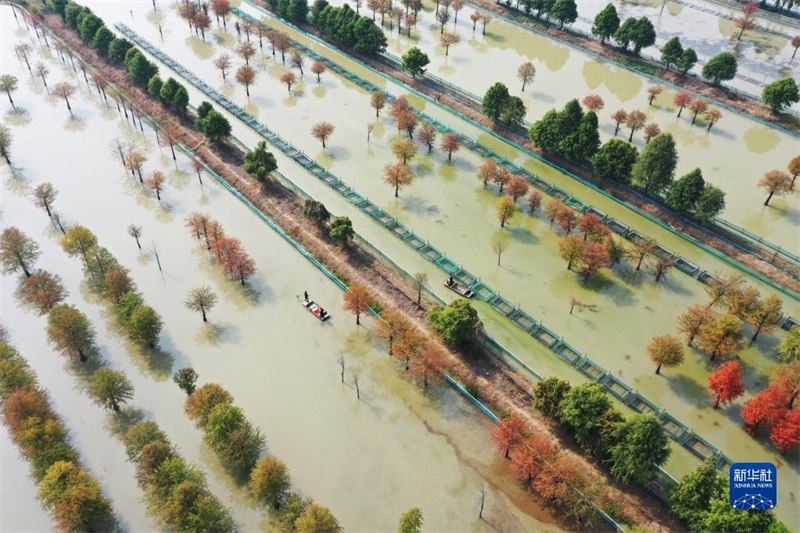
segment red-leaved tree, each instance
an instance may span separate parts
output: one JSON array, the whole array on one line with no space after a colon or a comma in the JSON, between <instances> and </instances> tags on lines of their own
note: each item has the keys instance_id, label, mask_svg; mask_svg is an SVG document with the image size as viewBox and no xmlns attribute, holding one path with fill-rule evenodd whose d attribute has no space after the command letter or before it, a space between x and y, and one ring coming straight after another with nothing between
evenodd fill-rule
<instances>
[{"instance_id":1,"label":"red-leaved tree","mask_svg":"<svg viewBox=\"0 0 800 533\"><path fill-rule=\"evenodd\" d=\"M492 438L497 442L498 450L503 454L505 458L509 458L511 449L520 445L524 440L528 433L527 423L518 414L512 414L508 417L500 421L495 429L492 433Z\"/></svg>"},{"instance_id":2,"label":"red-leaved tree","mask_svg":"<svg viewBox=\"0 0 800 533\"><path fill-rule=\"evenodd\" d=\"M742 383L742 374L741 367L738 361L728 361L717 368L713 373L708 376L708 386L713 392L715 399L713 405L714 409L718 408L721 402L724 405L730 403L744 393L744 387Z\"/></svg>"},{"instance_id":3,"label":"red-leaved tree","mask_svg":"<svg viewBox=\"0 0 800 533\"><path fill-rule=\"evenodd\" d=\"M771 386L757 393L751 400L747 402L742 410L741 414L745 424L745 430L752 435L756 433L759 429L764 429L771 430L778 420L782 419L788 411L786 406L788 405L789 393L787 389L779 386Z\"/></svg>"},{"instance_id":4,"label":"red-leaved tree","mask_svg":"<svg viewBox=\"0 0 800 533\"><path fill-rule=\"evenodd\" d=\"M779 420L775 424L770 434L770 439L781 452L785 453L800 443L800 408L796 408L788 412Z\"/></svg>"}]
</instances>

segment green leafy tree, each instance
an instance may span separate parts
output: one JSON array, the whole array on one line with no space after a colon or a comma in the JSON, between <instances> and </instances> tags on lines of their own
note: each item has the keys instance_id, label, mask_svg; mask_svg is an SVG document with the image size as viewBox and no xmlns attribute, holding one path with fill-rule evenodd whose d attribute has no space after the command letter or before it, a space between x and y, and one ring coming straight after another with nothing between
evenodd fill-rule
<instances>
[{"instance_id":1,"label":"green leafy tree","mask_svg":"<svg viewBox=\"0 0 800 533\"><path fill-rule=\"evenodd\" d=\"M67 441L67 431L58 419L49 417L30 416L23 421L21 429L16 435L16 439L30 461L33 477L37 482L41 482L50 467L58 461L75 462L79 459Z\"/></svg>"},{"instance_id":2,"label":"green leafy tree","mask_svg":"<svg viewBox=\"0 0 800 533\"><path fill-rule=\"evenodd\" d=\"M708 512L711 500L722 493L728 481L717 470L713 456L702 463L691 472L685 475L669 494L669 502L671 511L694 527Z\"/></svg>"},{"instance_id":3,"label":"green leafy tree","mask_svg":"<svg viewBox=\"0 0 800 533\"><path fill-rule=\"evenodd\" d=\"M779 360L786 362L792 362L800 359L800 328L795 327L783 336L779 345L778 346Z\"/></svg>"},{"instance_id":4,"label":"green leafy tree","mask_svg":"<svg viewBox=\"0 0 800 533\"><path fill-rule=\"evenodd\" d=\"M244 170L260 181L265 181L268 175L277 169L277 163L273 154L267 150L265 141L261 141L257 145L255 149L246 153L245 156Z\"/></svg>"},{"instance_id":5,"label":"green leafy tree","mask_svg":"<svg viewBox=\"0 0 800 533\"><path fill-rule=\"evenodd\" d=\"M85 8L82 6L73 2L69 2L65 9L65 15L64 19L67 25L71 28L77 30L79 23L80 16L85 12Z\"/></svg>"},{"instance_id":6,"label":"green leafy tree","mask_svg":"<svg viewBox=\"0 0 800 533\"><path fill-rule=\"evenodd\" d=\"M211 103L207 101L203 101L196 109L196 120L195 125L199 130L200 126L200 121L206 117L211 110L213 110L213 107Z\"/></svg>"},{"instance_id":7,"label":"green leafy tree","mask_svg":"<svg viewBox=\"0 0 800 533\"><path fill-rule=\"evenodd\" d=\"M577 130L573 133L566 136L559 145L559 152L566 157L581 162L590 160L597 152L600 146L599 126L596 113L591 110L582 115Z\"/></svg>"},{"instance_id":8,"label":"green leafy tree","mask_svg":"<svg viewBox=\"0 0 800 533\"><path fill-rule=\"evenodd\" d=\"M334 516L328 508L312 503L295 520L295 527L296 533L337 533L343 530Z\"/></svg>"},{"instance_id":9,"label":"green leafy tree","mask_svg":"<svg viewBox=\"0 0 800 533\"><path fill-rule=\"evenodd\" d=\"M467 299L461 298L452 302L445 307L435 306L428 311L427 318L433 329L439 332L447 343L457 346L469 346L475 341L480 322L476 311Z\"/></svg>"},{"instance_id":10,"label":"green leafy tree","mask_svg":"<svg viewBox=\"0 0 800 533\"><path fill-rule=\"evenodd\" d=\"M708 511L698 523L697 529L701 531L754 532L778 532L786 530L785 526L777 522L772 511L760 511L740 510L733 508L730 504L729 491L727 487L723 487L722 491L711 499Z\"/></svg>"},{"instance_id":11,"label":"green leafy tree","mask_svg":"<svg viewBox=\"0 0 800 533\"><path fill-rule=\"evenodd\" d=\"M189 101L189 97L188 92L184 86L179 85L175 91L170 102L171 107L180 113L185 115L188 105ZM230 131L228 129L228 134Z\"/></svg>"},{"instance_id":12,"label":"green leafy tree","mask_svg":"<svg viewBox=\"0 0 800 533\"><path fill-rule=\"evenodd\" d=\"M516 96L510 96L506 102L500 117L500 121L512 127L519 127L523 124L526 114L526 109L523 100Z\"/></svg>"},{"instance_id":13,"label":"green leafy tree","mask_svg":"<svg viewBox=\"0 0 800 533\"><path fill-rule=\"evenodd\" d=\"M309 10L307 0L290 0L288 7L288 18L295 22L306 23Z\"/></svg>"},{"instance_id":14,"label":"green leafy tree","mask_svg":"<svg viewBox=\"0 0 800 533\"><path fill-rule=\"evenodd\" d=\"M243 473L253 469L264 445L264 440L259 431L252 426L245 418L240 408L227 403L223 403L211 409L205 429L206 440L225 464Z\"/></svg>"},{"instance_id":15,"label":"green leafy tree","mask_svg":"<svg viewBox=\"0 0 800 533\"><path fill-rule=\"evenodd\" d=\"M130 80L137 86L145 87L152 76L156 75L159 72L157 66L147 60L143 54L138 49L132 48L126 53L125 64L128 71Z\"/></svg>"},{"instance_id":16,"label":"green leafy tree","mask_svg":"<svg viewBox=\"0 0 800 533\"><path fill-rule=\"evenodd\" d=\"M406 512L401 516L398 528L398 533L421 533L422 530L423 518L422 510L418 507L413 507Z\"/></svg>"},{"instance_id":17,"label":"green leafy tree","mask_svg":"<svg viewBox=\"0 0 800 533\"><path fill-rule=\"evenodd\" d=\"M591 31L594 36L600 38L602 43L611 38L620 26L620 20L615 7L611 2L596 15Z\"/></svg>"},{"instance_id":18,"label":"green leafy tree","mask_svg":"<svg viewBox=\"0 0 800 533\"><path fill-rule=\"evenodd\" d=\"M768 84L762 91L762 99L770 108L773 112L777 112L791 105L800 101L800 94L796 83L793 78L787 77Z\"/></svg>"},{"instance_id":19,"label":"green leafy tree","mask_svg":"<svg viewBox=\"0 0 800 533\"><path fill-rule=\"evenodd\" d=\"M622 47L627 50L628 47L633 39L633 35L636 28L636 19L632 17L629 17L621 24L613 35L613 39Z\"/></svg>"},{"instance_id":20,"label":"green leafy tree","mask_svg":"<svg viewBox=\"0 0 800 533\"><path fill-rule=\"evenodd\" d=\"M656 136L644 147L632 169L632 179L633 183L643 188L647 194L658 194L669 186L672 182L678 157L673 138L668 132Z\"/></svg>"},{"instance_id":21,"label":"green leafy tree","mask_svg":"<svg viewBox=\"0 0 800 533\"><path fill-rule=\"evenodd\" d=\"M128 459L133 462L138 462L145 447L149 444L155 442L161 442L169 444L168 438L165 432L161 430L156 422L152 421L144 421L133 425L129 428L124 437L124 443Z\"/></svg>"},{"instance_id":22,"label":"green leafy tree","mask_svg":"<svg viewBox=\"0 0 800 533\"><path fill-rule=\"evenodd\" d=\"M638 150L634 145L617 138L612 138L600 147L593 159L595 173L603 179L607 179L617 181L625 184L629 183L633 166L637 159L638 155Z\"/></svg>"},{"instance_id":23,"label":"green leafy tree","mask_svg":"<svg viewBox=\"0 0 800 533\"><path fill-rule=\"evenodd\" d=\"M295 531L295 520L314 502L309 498L304 498L295 493L289 493L281 507L278 517L278 521L284 531Z\"/></svg>"},{"instance_id":24,"label":"green leafy tree","mask_svg":"<svg viewBox=\"0 0 800 533\"><path fill-rule=\"evenodd\" d=\"M356 52L364 54L368 56L377 56L385 51L387 43L386 37L382 30L371 20L366 17L362 17L352 26L355 43L353 47Z\"/></svg>"},{"instance_id":25,"label":"green leafy tree","mask_svg":"<svg viewBox=\"0 0 800 533\"><path fill-rule=\"evenodd\" d=\"M98 29L103 26L103 20L93 14L89 14L81 18L78 29L78 33L83 41L91 44L94 37Z\"/></svg>"},{"instance_id":26,"label":"green leafy tree","mask_svg":"<svg viewBox=\"0 0 800 533\"><path fill-rule=\"evenodd\" d=\"M114 33L102 24L97 30L92 40L91 45L103 56L109 56L109 47L114 39Z\"/></svg>"},{"instance_id":27,"label":"green leafy tree","mask_svg":"<svg viewBox=\"0 0 800 533\"><path fill-rule=\"evenodd\" d=\"M114 38L108 46L108 59L114 64L122 64L129 49L133 47L131 42L123 38Z\"/></svg>"},{"instance_id":28,"label":"green leafy tree","mask_svg":"<svg viewBox=\"0 0 800 533\"><path fill-rule=\"evenodd\" d=\"M220 113L212 109L201 122L200 127L201 131L207 138L213 142L219 142L227 138L231 132L231 127L229 121Z\"/></svg>"},{"instance_id":29,"label":"green leafy tree","mask_svg":"<svg viewBox=\"0 0 800 533\"><path fill-rule=\"evenodd\" d=\"M173 77L169 77L163 84L161 88L159 96L161 101L163 105L168 106L172 105L172 103L175 93L180 86L177 81Z\"/></svg>"},{"instance_id":30,"label":"green leafy tree","mask_svg":"<svg viewBox=\"0 0 800 533\"><path fill-rule=\"evenodd\" d=\"M693 213L697 202L705 187L705 182L700 169L696 168L674 182L670 187L666 196L667 204L672 208L681 213Z\"/></svg>"},{"instance_id":31,"label":"green leafy tree","mask_svg":"<svg viewBox=\"0 0 800 533\"><path fill-rule=\"evenodd\" d=\"M723 52L712 58L704 65L701 72L703 77L712 83L716 85L723 81L727 81L733 79L737 70L737 62L735 56L729 52Z\"/></svg>"},{"instance_id":32,"label":"green leafy tree","mask_svg":"<svg viewBox=\"0 0 800 533\"><path fill-rule=\"evenodd\" d=\"M59 304L52 308L48 316L47 334L49 339L60 352L69 357L78 356L81 361L87 361L89 356L95 351L95 330L87 317L75 307L68 304Z\"/></svg>"},{"instance_id":33,"label":"green leafy tree","mask_svg":"<svg viewBox=\"0 0 800 533\"><path fill-rule=\"evenodd\" d=\"M345 216L335 217L331 224L329 234L330 238L343 249L347 247L350 241L354 235L354 231L352 227L352 223L348 217Z\"/></svg>"},{"instance_id":34,"label":"green leafy tree","mask_svg":"<svg viewBox=\"0 0 800 533\"><path fill-rule=\"evenodd\" d=\"M581 447L586 450L590 449L597 433L600 428L603 414L611 408L611 402L601 385L594 383L590 383L573 387L566 395L560 405L561 412L559 420L571 428L575 434L576 440Z\"/></svg>"},{"instance_id":35,"label":"green leafy tree","mask_svg":"<svg viewBox=\"0 0 800 533\"><path fill-rule=\"evenodd\" d=\"M556 0L549 12L553 19L557 20L560 24L570 24L576 21L578 14L575 0Z\"/></svg>"},{"instance_id":36,"label":"green leafy tree","mask_svg":"<svg viewBox=\"0 0 800 533\"><path fill-rule=\"evenodd\" d=\"M305 216L314 222L320 228L324 227L330 218L330 214L322 202L310 199L306 199L304 203L304 208L303 212Z\"/></svg>"},{"instance_id":37,"label":"green leafy tree","mask_svg":"<svg viewBox=\"0 0 800 533\"><path fill-rule=\"evenodd\" d=\"M676 63L676 67L685 75L688 71L692 69L698 60L697 54L693 48L686 48L683 52L680 57Z\"/></svg>"},{"instance_id":38,"label":"green leafy tree","mask_svg":"<svg viewBox=\"0 0 800 533\"><path fill-rule=\"evenodd\" d=\"M425 68L429 63L429 57L417 47L411 47L402 57L402 66L412 74L412 77L416 78L416 76L424 74Z\"/></svg>"},{"instance_id":39,"label":"green leafy tree","mask_svg":"<svg viewBox=\"0 0 800 533\"><path fill-rule=\"evenodd\" d=\"M137 343L148 346L150 348L154 348L157 343L163 325L160 317L156 311L151 307L143 305L136 308L131 315L126 329L131 340Z\"/></svg>"},{"instance_id":40,"label":"green leafy tree","mask_svg":"<svg viewBox=\"0 0 800 533\"><path fill-rule=\"evenodd\" d=\"M177 370L173 376L173 382L188 395L190 395L195 391L198 374L191 366Z\"/></svg>"},{"instance_id":41,"label":"green leafy tree","mask_svg":"<svg viewBox=\"0 0 800 533\"><path fill-rule=\"evenodd\" d=\"M557 152L559 143L562 139L561 132L561 121L559 111L553 109L546 112L544 116L533 124L529 131L529 136L535 145L546 151L553 153Z\"/></svg>"},{"instance_id":42,"label":"green leafy tree","mask_svg":"<svg viewBox=\"0 0 800 533\"><path fill-rule=\"evenodd\" d=\"M207 422L211 410L216 406L223 403L232 403L233 399L229 392L220 385L215 383L210 383L197 388L186 400L184 410L188 417L196 422L197 427L204 428Z\"/></svg>"},{"instance_id":43,"label":"green leafy tree","mask_svg":"<svg viewBox=\"0 0 800 533\"><path fill-rule=\"evenodd\" d=\"M654 45L656 36L655 30L651 21L646 17L637 18L631 37L634 47L634 53L639 54L642 48L644 48Z\"/></svg>"},{"instance_id":44,"label":"green leafy tree","mask_svg":"<svg viewBox=\"0 0 800 533\"><path fill-rule=\"evenodd\" d=\"M570 392L571 386L568 381L560 379L556 377L549 377L537 382L533 388L533 407L546 416L556 419L560 417L561 412L560 405L565 396Z\"/></svg>"},{"instance_id":45,"label":"green leafy tree","mask_svg":"<svg viewBox=\"0 0 800 533\"><path fill-rule=\"evenodd\" d=\"M616 479L626 483L633 481L645 482L654 472L657 466L664 464L670 453L669 441L663 427L657 418L650 414L638 414L629 418L616 427L614 443L610 449L610 455L611 473Z\"/></svg>"},{"instance_id":46,"label":"green leafy tree","mask_svg":"<svg viewBox=\"0 0 800 533\"><path fill-rule=\"evenodd\" d=\"M89 393L94 403L106 409L111 409L117 412L120 412L120 405L133 398L134 388L123 373L104 367L97 371L94 375L89 388Z\"/></svg>"},{"instance_id":47,"label":"green leafy tree","mask_svg":"<svg viewBox=\"0 0 800 533\"><path fill-rule=\"evenodd\" d=\"M159 97L161 89L163 85L163 81L157 74L148 81L147 86L147 92L151 95L155 97Z\"/></svg>"},{"instance_id":48,"label":"green leafy tree","mask_svg":"<svg viewBox=\"0 0 800 533\"><path fill-rule=\"evenodd\" d=\"M725 206L725 192L719 188L710 184L706 184L695 205L695 217L702 222L708 223L714 219L718 214L724 210Z\"/></svg>"},{"instance_id":49,"label":"green leafy tree","mask_svg":"<svg viewBox=\"0 0 800 533\"><path fill-rule=\"evenodd\" d=\"M288 468L283 462L273 457L266 457L258 460L255 467L250 474L249 487L252 494L257 500L263 504L271 506L275 509L279 509L281 505L284 501L289 490L291 482Z\"/></svg>"},{"instance_id":50,"label":"green leafy tree","mask_svg":"<svg viewBox=\"0 0 800 533\"><path fill-rule=\"evenodd\" d=\"M490 118L495 121L499 119L505 107L509 97L509 92L507 87L502 83L496 81L486 92L483 98L482 105L483 112Z\"/></svg>"},{"instance_id":51,"label":"green leafy tree","mask_svg":"<svg viewBox=\"0 0 800 533\"><path fill-rule=\"evenodd\" d=\"M673 66L677 65L684 51L680 41L679 37L673 37L664 44L661 48L661 61L668 70Z\"/></svg>"},{"instance_id":52,"label":"green leafy tree","mask_svg":"<svg viewBox=\"0 0 800 533\"><path fill-rule=\"evenodd\" d=\"M102 531L109 530L112 523L111 502L103 497L101 489L96 479L88 474L75 463L63 461L58 461L48 469L39 486L38 495L43 507L52 513L59 530L66 531Z\"/></svg>"}]
</instances>

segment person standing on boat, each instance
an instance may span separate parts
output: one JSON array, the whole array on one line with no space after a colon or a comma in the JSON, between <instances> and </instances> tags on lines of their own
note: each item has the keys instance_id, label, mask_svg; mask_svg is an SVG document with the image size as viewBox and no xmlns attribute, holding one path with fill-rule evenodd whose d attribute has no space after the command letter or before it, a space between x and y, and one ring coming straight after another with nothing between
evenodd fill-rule
<instances>
[{"instance_id":1,"label":"person standing on boat","mask_svg":"<svg viewBox=\"0 0 800 533\"><path fill-rule=\"evenodd\" d=\"M304 301L307 302L309 301L309 297L307 291L304 290Z\"/></svg>"}]
</instances>

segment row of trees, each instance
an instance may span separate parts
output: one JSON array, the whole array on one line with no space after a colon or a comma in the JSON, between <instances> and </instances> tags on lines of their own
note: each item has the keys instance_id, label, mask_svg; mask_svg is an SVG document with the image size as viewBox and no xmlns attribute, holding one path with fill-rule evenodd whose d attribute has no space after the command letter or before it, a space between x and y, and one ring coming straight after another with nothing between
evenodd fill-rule
<instances>
[{"instance_id":1,"label":"row of trees","mask_svg":"<svg viewBox=\"0 0 800 533\"><path fill-rule=\"evenodd\" d=\"M9 344L6 332L0 328L0 405L5 423L12 439L20 449L22 456L31 464L31 474L38 487L38 495L44 508L50 512L58 529L66 531L81 530L112 530L115 522L110 501L103 496L98 480L81 467L78 452L70 445L67 429L53 408L46 392L39 386L35 374L18 351Z\"/></svg>"},{"instance_id":2,"label":"row of trees","mask_svg":"<svg viewBox=\"0 0 800 533\"><path fill-rule=\"evenodd\" d=\"M203 242L211 253L215 261L222 266L227 274L240 281L243 286L246 280L254 274L256 270L255 263L244 249L239 239L226 236L221 224L206 214L194 212L186 217L185 225L198 242Z\"/></svg>"},{"instance_id":3,"label":"row of trees","mask_svg":"<svg viewBox=\"0 0 800 533\"><path fill-rule=\"evenodd\" d=\"M578 445L587 453L609 466L610 472L616 479L625 483L635 482L644 483L651 477L657 466L663 465L670 453L668 439L659 421L653 415L637 415L626 417L612 407L611 401L602 386L596 383L585 384L573 387L567 382L558 378L552 377L537 382L533 390L533 406L544 415L560 422L570 429Z\"/></svg>"},{"instance_id":4,"label":"row of trees","mask_svg":"<svg viewBox=\"0 0 800 533\"><path fill-rule=\"evenodd\" d=\"M209 139L213 142L218 143L227 139L231 132L231 127L229 122L226 117L219 112L215 110L209 102L204 101L197 109L195 127Z\"/></svg>"},{"instance_id":5,"label":"row of trees","mask_svg":"<svg viewBox=\"0 0 800 533\"><path fill-rule=\"evenodd\" d=\"M136 477L138 485L144 492L144 498L149 512L162 526L176 531L203 530L226 532L235 531L236 527L229 511L208 488L204 474L201 469L188 463L179 453L175 446L171 444L165 432L153 421L144 421L130 426L123 439L128 460L136 465Z\"/></svg>"},{"instance_id":6,"label":"row of trees","mask_svg":"<svg viewBox=\"0 0 800 533\"><path fill-rule=\"evenodd\" d=\"M314 503L311 498L305 498L292 491L289 471L285 463L272 456L260 457L265 441L259 430L246 420L241 409L233 405L233 396L219 384L210 383L195 389L196 373L191 369L181 369L175 376L176 383L188 394L185 404L185 412L204 433L206 441L225 464L249 479L248 486L253 496L259 503L277 512L277 520L286 531L309 532L322 531L337 532L342 530L333 514L327 508Z\"/></svg>"},{"instance_id":7,"label":"row of trees","mask_svg":"<svg viewBox=\"0 0 800 533\"><path fill-rule=\"evenodd\" d=\"M134 343L151 348L156 347L163 324L161 318L153 308L145 304L144 300L127 271L106 248L99 246L96 236L86 227L77 225L68 229L62 240L62 247L69 256L80 258L84 265L84 271L90 288L113 306L113 311L119 326Z\"/></svg>"},{"instance_id":8,"label":"row of trees","mask_svg":"<svg viewBox=\"0 0 800 533\"><path fill-rule=\"evenodd\" d=\"M329 5L326 0L316 0L312 9L313 17L312 23L326 36L347 48L351 48L357 52L369 56L376 56L385 50L387 43L384 33L369 17L361 16L346 4L342 8Z\"/></svg>"}]
</instances>

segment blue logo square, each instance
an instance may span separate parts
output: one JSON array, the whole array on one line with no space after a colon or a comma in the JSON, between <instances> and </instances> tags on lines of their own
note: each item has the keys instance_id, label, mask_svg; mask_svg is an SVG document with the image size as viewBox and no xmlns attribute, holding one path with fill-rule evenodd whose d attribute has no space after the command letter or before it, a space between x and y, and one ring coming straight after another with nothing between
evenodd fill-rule
<instances>
[{"instance_id":1,"label":"blue logo square","mask_svg":"<svg viewBox=\"0 0 800 533\"><path fill-rule=\"evenodd\" d=\"M729 473L730 489L730 504L733 508L743 510L766 510L773 509L777 503L777 469L773 463L736 463L731 466Z\"/></svg>"}]
</instances>

